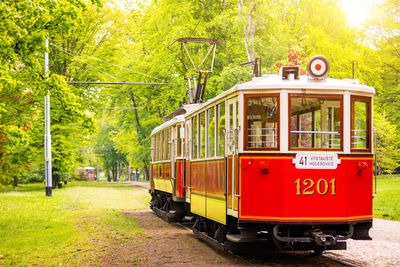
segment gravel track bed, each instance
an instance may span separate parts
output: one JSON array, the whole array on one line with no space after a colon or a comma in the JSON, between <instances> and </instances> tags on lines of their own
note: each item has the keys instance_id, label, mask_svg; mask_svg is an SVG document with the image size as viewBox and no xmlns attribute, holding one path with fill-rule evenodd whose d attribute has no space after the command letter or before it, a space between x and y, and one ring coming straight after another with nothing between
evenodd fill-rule
<instances>
[{"instance_id":1,"label":"gravel track bed","mask_svg":"<svg viewBox=\"0 0 400 267\"><path fill-rule=\"evenodd\" d=\"M324 255L331 256L355 263L360 266L400 266L400 222L378 219L374 219L373 223L373 227L370 231L370 235L373 240L371 241L364 241L348 240L347 246L347 250L343 251L325 252Z\"/></svg>"}]
</instances>

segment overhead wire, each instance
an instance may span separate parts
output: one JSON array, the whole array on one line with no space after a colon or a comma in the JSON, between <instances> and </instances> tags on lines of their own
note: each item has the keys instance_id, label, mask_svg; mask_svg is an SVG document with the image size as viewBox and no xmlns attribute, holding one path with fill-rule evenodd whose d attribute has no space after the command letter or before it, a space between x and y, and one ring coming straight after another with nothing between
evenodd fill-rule
<instances>
[{"instance_id":1,"label":"overhead wire","mask_svg":"<svg viewBox=\"0 0 400 267\"><path fill-rule=\"evenodd\" d=\"M112 66L117 67L121 69L124 69L130 72L140 75L145 76L149 78L157 80L164 81L163 79L157 78L140 72L132 70L128 68L108 62L98 58L80 53L76 53L80 56L82 56L96 60ZM73 57L76 57L72 54L73 52L73 51L63 48L52 43L49 44L57 48L67 54ZM90 63L84 62L88 64Z\"/></svg>"},{"instance_id":2,"label":"overhead wire","mask_svg":"<svg viewBox=\"0 0 400 267\"><path fill-rule=\"evenodd\" d=\"M63 48L58 46L51 43L49 44L59 49L66 54L72 57L74 57L88 65L103 73L104 74L105 74L115 79L115 80L119 80L116 77L100 69L84 60L76 57L72 54L68 52L67 51L67 50Z\"/></svg>"}]
</instances>

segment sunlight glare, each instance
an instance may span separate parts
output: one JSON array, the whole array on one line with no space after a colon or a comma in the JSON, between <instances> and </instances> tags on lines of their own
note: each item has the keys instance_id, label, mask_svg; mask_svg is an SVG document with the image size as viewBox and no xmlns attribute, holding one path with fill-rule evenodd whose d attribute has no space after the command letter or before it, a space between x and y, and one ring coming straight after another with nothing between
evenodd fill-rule
<instances>
[{"instance_id":1,"label":"sunlight glare","mask_svg":"<svg viewBox=\"0 0 400 267\"><path fill-rule=\"evenodd\" d=\"M373 0L343 0L339 2L339 6L343 11L350 26L355 27L360 26L365 23L366 23L367 19L371 16L371 12L373 5L375 1Z\"/></svg>"}]
</instances>

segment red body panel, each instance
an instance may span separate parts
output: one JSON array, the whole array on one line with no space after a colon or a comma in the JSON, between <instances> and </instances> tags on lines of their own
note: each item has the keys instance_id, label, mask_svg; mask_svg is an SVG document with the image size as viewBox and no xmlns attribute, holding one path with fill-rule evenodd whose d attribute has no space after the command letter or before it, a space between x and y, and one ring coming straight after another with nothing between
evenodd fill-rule
<instances>
[{"instance_id":1,"label":"red body panel","mask_svg":"<svg viewBox=\"0 0 400 267\"><path fill-rule=\"evenodd\" d=\"M225 198L224 193L224 177L225 175L223 165L224 167L224 160L220 160L216 161L207 161L206 164L206 195L216 197Z\"/></svg>"},{"instance_id":2,"label":"red body panel","mask_svg":"<svg viewBox=\"0 0 400 267\"><path fill-rule=\"evenodd\" d=\"M191 191L194 192L204 195L205 195L205 178L204 180L205 174L205 162L191 162L190 172L191 180L191 187L192 187Z\"/></svg>"},{"instance_id":3,"label":"red body panel","mask_svg":"<svg viewBox=\"0 0 400 267\"><path fill-rule=\"evenodd\" d=\"M175 191L176 196L181 197L183 197L185 188L184 187L184 169L185 161L183 160L177 160L176 163L176 193Z\"/></svg>"},{"instance_id":4,"label":"red body panel","mask_svg":"<svg viewBox=\"0 0 400 267\"><path fill-rule=\"evenodd\" d=\"M241 156L239 162L240 187L239 220L279 221L347 221L367 219L372 219L372 156L350 156L340 157L341 162L334 170L318 169L297 169L292 162L294 156Z\"/></svg>"},{"instance_id":5,"label":"red body panel","mask_svg":"<svg viewBox=\"0 0 400 267\"><path fill-rule=\"evenodd\" d=\"M232 209L232 172L232 156L228 156L227 161L227 202L227 207L230 209Z\"/></svg>"}]
</instances>

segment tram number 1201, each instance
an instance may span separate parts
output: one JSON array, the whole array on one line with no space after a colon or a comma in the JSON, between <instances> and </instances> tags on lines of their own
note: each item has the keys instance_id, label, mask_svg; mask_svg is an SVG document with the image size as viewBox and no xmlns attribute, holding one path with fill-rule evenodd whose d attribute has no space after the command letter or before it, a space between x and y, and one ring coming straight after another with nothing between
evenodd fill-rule
<instances>
[{"instance_id":1,"label":"tram number 1201","mask_svg":"<svg viewBox=\"0 0 400 267\"><path fill-rule=\"evenodd\" d=\"M303 180L299 178L295 181L296 187L296 195L314 195L315 191L320 195L325 195L329 193L331 194L329 195L336 195L336 179L332 179L329 183L327 180L323 179L318 180L316 184L312 179L305 179Z\"/></svg>"}]
</instances>

